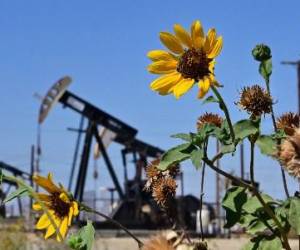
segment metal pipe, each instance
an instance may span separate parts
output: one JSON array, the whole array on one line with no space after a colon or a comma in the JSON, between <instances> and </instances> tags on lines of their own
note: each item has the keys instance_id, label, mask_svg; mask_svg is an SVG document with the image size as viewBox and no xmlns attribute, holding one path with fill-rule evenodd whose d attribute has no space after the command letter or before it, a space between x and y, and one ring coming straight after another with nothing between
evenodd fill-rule
<instances>
[{"instance_id":1,"label":"metal pipe","mask_svg":"<svg viewBox=\"0 0 300 250\"><path fill-rule=\"evenodd\" d=\"M84 117L85 116L81 115L81 119L80 120L78 134L76 142L75 150L74 152L72 165L70 177L68 186L68 190L71 191L72 187L73 177L74 179L74 174L77 162L79 149L81 140L81 138L83 131L84 121Z\"/></svg>"}]
</instances>

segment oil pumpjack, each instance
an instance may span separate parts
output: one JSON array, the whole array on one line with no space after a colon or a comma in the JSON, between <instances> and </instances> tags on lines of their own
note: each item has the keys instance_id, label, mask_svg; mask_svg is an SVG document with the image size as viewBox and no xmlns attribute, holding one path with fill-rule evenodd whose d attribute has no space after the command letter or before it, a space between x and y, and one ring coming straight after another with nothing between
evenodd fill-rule
<instances>
[{"instance_id":1,"label":"oil pumpjack","mask_svg":"<svg viewBox=\"0 0 300 250\"><path fill-rule=\"evenodd\" d=\"M141 171L146 165L149 158L156 158L165 152L164 150L137 139L136 137L138 130L107 113L76 95L67 90L72 81L70 77L66 76L57 81L50 89L42 100L38 120L39 124L43 123L51 110L57 103L61 103L65 107L76 112L88 121L86 129L82 130L85 134L84 142L74 192L74 198L79 201L84 201L83 195L86 182L89 161L93 139L95 139L97 144L98 150L106 165L116 191L119 197L119 202L115 209L111 212L110 216L124 225L128 228L149 229L155 229L169 226L169 222L163 215L159 208L149 194L142 191L145 181L141 179L141 173L138 180L128 180L127 169L127 155L132 154L137 171ZM183 224L188 229L195 229L196 220L195 219L196 213L199 206L199 200L192 196L183 196L183 192L177 200L177 206L181 213ZM122 187L116 174L112 163L107 152L107 143L105 137L106 133L110 134L110 140L119 144L125 147L121 150L124 172L124 187ZM110 228L109 223L103 222L97 224L102 228ZM74 164L71 171L71 182L75 169ZM99 131L98 126L100 126L107 132ZM72 185L69 185L70 190ZM181 180L183 178L181 173Z\"/></svg>"}]
</instances>

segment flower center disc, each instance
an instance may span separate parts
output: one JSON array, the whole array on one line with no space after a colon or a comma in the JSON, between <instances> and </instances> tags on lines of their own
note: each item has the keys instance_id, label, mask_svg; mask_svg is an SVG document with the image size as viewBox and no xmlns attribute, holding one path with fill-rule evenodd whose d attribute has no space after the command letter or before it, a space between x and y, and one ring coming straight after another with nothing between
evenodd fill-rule
<instances>
[{"instance_id":1,"label":"flower center disc","mask_svg":"<svg viewBox=\"0 0 300 250\"><path fill-rule=\"evenodd\" d=\"M69 214L70 204L62 200L59 196L59 194L54 194L52 195L51 204L51 208L55 211L55 215L61 218L62 218L68 215Z\"/></svg>"},{"instance_id":2,"label":"flower center disc","mask_svg":"<svg viewBox=\"0 0 300 250\"><path fill-rule=\"evenodd\" d=\"M195 81L199 81L201 79L205 76L209 75L210 71L209 70L209 63L213 60L208 58L207 58L205 53L200 49L196 49L192 48L184 52L180 59L177 67L177 71L181 73L184 78L191 78L195 80Z\"/></svg>"}]
</instances>

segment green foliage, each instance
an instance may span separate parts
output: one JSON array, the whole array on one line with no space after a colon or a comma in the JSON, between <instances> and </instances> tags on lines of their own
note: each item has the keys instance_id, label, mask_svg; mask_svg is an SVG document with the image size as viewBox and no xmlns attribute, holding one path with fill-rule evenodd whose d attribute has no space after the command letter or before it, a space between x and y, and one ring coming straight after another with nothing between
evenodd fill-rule
<instances>
[{"instance_id":1,"label":"green foliage","mask_svg":"<svg viewBox=\"0 0 300 250\"><path fill-rule=\"evenodd\" d=\"M280 250L282 249L282 245L280 240L278 237L272 236L259 236L252 238L249 243L248 243L241 249L246 250Z\"/></svg>"},{"instance_id":2,"label":"green foliage","mask_svg":"<svg viewBox=\"0 0 300 250\"><path fill-rule=\"evenodd\" d=\"M260 202L257 198L258 197L253 196L253 197L248 198L246 203L243 206L243 210L247 213L251 214L254 213L259 210L263 209L263 208ZM265 203L269 204L276 203L269 195L265 194L261 194L262 197L265 202Z\"/></svg>"},{"instance_id":3,"label":"green foliage","mask_svg":"<svg viewBox=\"0 0 300 250\"><path fill-rule=\"evenodd\" d=\"M236 223L240 221L242 211L242 207L245 202L247 201L247 195L245 189L245 188L235 186L227 190L227 191L222 201L222 205L226 212L226 225L223 227L229 228L236 224Z\"/></svg>"},{"instance_id":4,"label":"green foliage","mask_svg":"<svg viewBox=\"0 0 300 250\"><path fill-rule=\"evenodd\" d=\"M191 142L193 138L193 134L192 133L186 134L188 133L178 133L170 136L173 138L176 138L181 139L188 142Z\"/></svg>"},{"instance_id":5,"label":"green foliage","mask_svg":"<svg viewBox=\"0 0 300 250\"><path fill-rule=\"evenodd\" d=\"M185 160L189 158L191 153L195 148L195 146L190 143L186 143L182 144L172 148L163 154L160 163L158 167L161 170L165 170L171 165L176 164Z\"/></svg>"},{"instance_id":6,"label":"green foliage","mask_svg":"<svg viewBox=\"0 0 300 250\"><path fill-rule=\"evenodd\" d=\"M191 160L193 164L196 168L196 169L200 169L202 165L201 164L204 154L204 150L202 149L194 149L196 150L192 151L191 156Z\"/></svg>"},{"instance_id":7,"label":"green foliage","mask_svg":"<svg viewBox=\"0 0 300 250\"><path fill-rule=\"evenodd\" d=\"M233 142L232 144L224 145L221 146L221 152L224 154L235 152L236 148L235 144Z\"/></svg>"},{"instance_id":8,"label":"green foliage","mask_svg":"<svg viewBox=\"0 0 300 250\"><path fill-rule=\"evenodd\" d=\"M272 60L270 59L263 61L260 63L259 70L259 72L261 75L265 80L265 81L269 82L269 79L272 73Z\"/></svg>"},{"instance_id":9,"label":"green foliage","mask_svg":"<svg viewBox=\"0 0 300 250\"><path fill-rule=\"evenodd\" d=\"M87 225L81 228L78 232L78 233L71 235L68 240L68 244L71 249L80 250L91 250L93 245L95 234L95 230L91 222L89 221L87 221Z\"/></svg>"},{"instance_id":10,"label":"green foliage","mask_svg":"<svg viewBox=\"0 0 300 250\"><path fill-rule=\"evenodd\" d=\"M268 228L267 224L273 227L274 225L274 223L272 219L265 220L261 218L257 218L251 222L246 228L247 233L254 235L261 234L267 230Z\"/></svg>"},{"instance_id":11,"label":"green foliage","mask_svg":"<svg viewBox=\"0 0 300 250\"><path fill-rule=\"evenodd\" d=\"M6 203L18 197L20 197L27 196L28 194L28 188L26 187L22 187L24 186L20 187L8 195L3 202Z\"/></svg>"},{"instance_id":12,"label":"green foliage","mask_svg":"<svg viewBox=\"0 0 300 250\"><path fill-rule=\"evenodd\" d=\"M269 156L273 156L276 154L277 150L277 143L273 136L265 135L260 135L257 140L256 143L260 149L261 153Z\"/></svg>"},{"instance_id":13,"label":"green foliage","mask_svg":"<svg viewBox=\"0 0 300 250\"><path fill-rule=\"evenodd\" d=\"M245 189L246 188L235 186L228 189L222 201L222 205L225 209L229 209L233 211L234 212L239 212L244 204L247 200L247 195Z\"/></svg>"},{"instance_id":14,"label":"green foliage","mask_svg":"<svg viewBox=\"0 0 300 250\"><path fill-rule=\"evenodd\" d=\"M243 140L243 139L255 134L259 133L259 121L255 121L250 119L244 119L246 120L241 120L239 121L233 126L235 134L235 138L238 140Z\"/></svg>"},{"instance_id":15,"label":"green foliage","mask_svg":"<svg viewBox=\"0 0 300 250\"><path fill-rule=\"evenodd\" d=\"M296 197L290 199L290 204L288 214L288 220L292 228L294 229L298 236L299 234L300 236L300 199Z\"/></svg>"},{"instance_id":16,"label":"green foliage","mask_svg":"<svg viewBox=\"0 0 300 250\"><path fill-rule=\"evenodd\" d=\"M202 103L202 104L213 103L219 103L219 100L217 99L213 96L210 96L206 98Z\"/></svg>"},{"instance_id":17,"label":"green foliage","mask_svg":"<svg viewBox=\"0 0 300 250\"><path fill-rule=\"evenodd\" d=\"M271 217L266 213L263 207L257 198L246 192L245 188L235 186L229 189L228 189L222 202L222 205L225 210L226 214L226 223L225 227L229 228L235 225L235 224L239 224L246 229L246 232L253 235L260 235L266 232L270 232L271 229L276 231L277 227L275 223ZM261 196L265 203L269 205L272 210L276 211L277 209L287 205L276 201L268 195L262 193ZM288 228L286 224L286 216L282 216L276 213L279 221L281 221L284 227Z\"/></svg>"}]
</instances>

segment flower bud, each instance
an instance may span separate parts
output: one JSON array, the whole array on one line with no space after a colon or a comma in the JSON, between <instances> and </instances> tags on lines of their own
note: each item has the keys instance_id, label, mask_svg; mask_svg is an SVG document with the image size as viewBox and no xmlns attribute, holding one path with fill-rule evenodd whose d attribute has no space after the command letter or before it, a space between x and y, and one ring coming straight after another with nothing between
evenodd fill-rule
<instances>
[{"instance_id":1,"label":"flower bud","mask_svg":"<svg viewBox=\"0 0 300 250\"><path fill-rule=\"evenodd\" d=\"M265 61L271 58L272 57L271 53L271 49L266 45L262 44L257 44L253 50L252 49L252 54L255 60L260 61L260 62Z\"/></svg>"}]
</instances>

